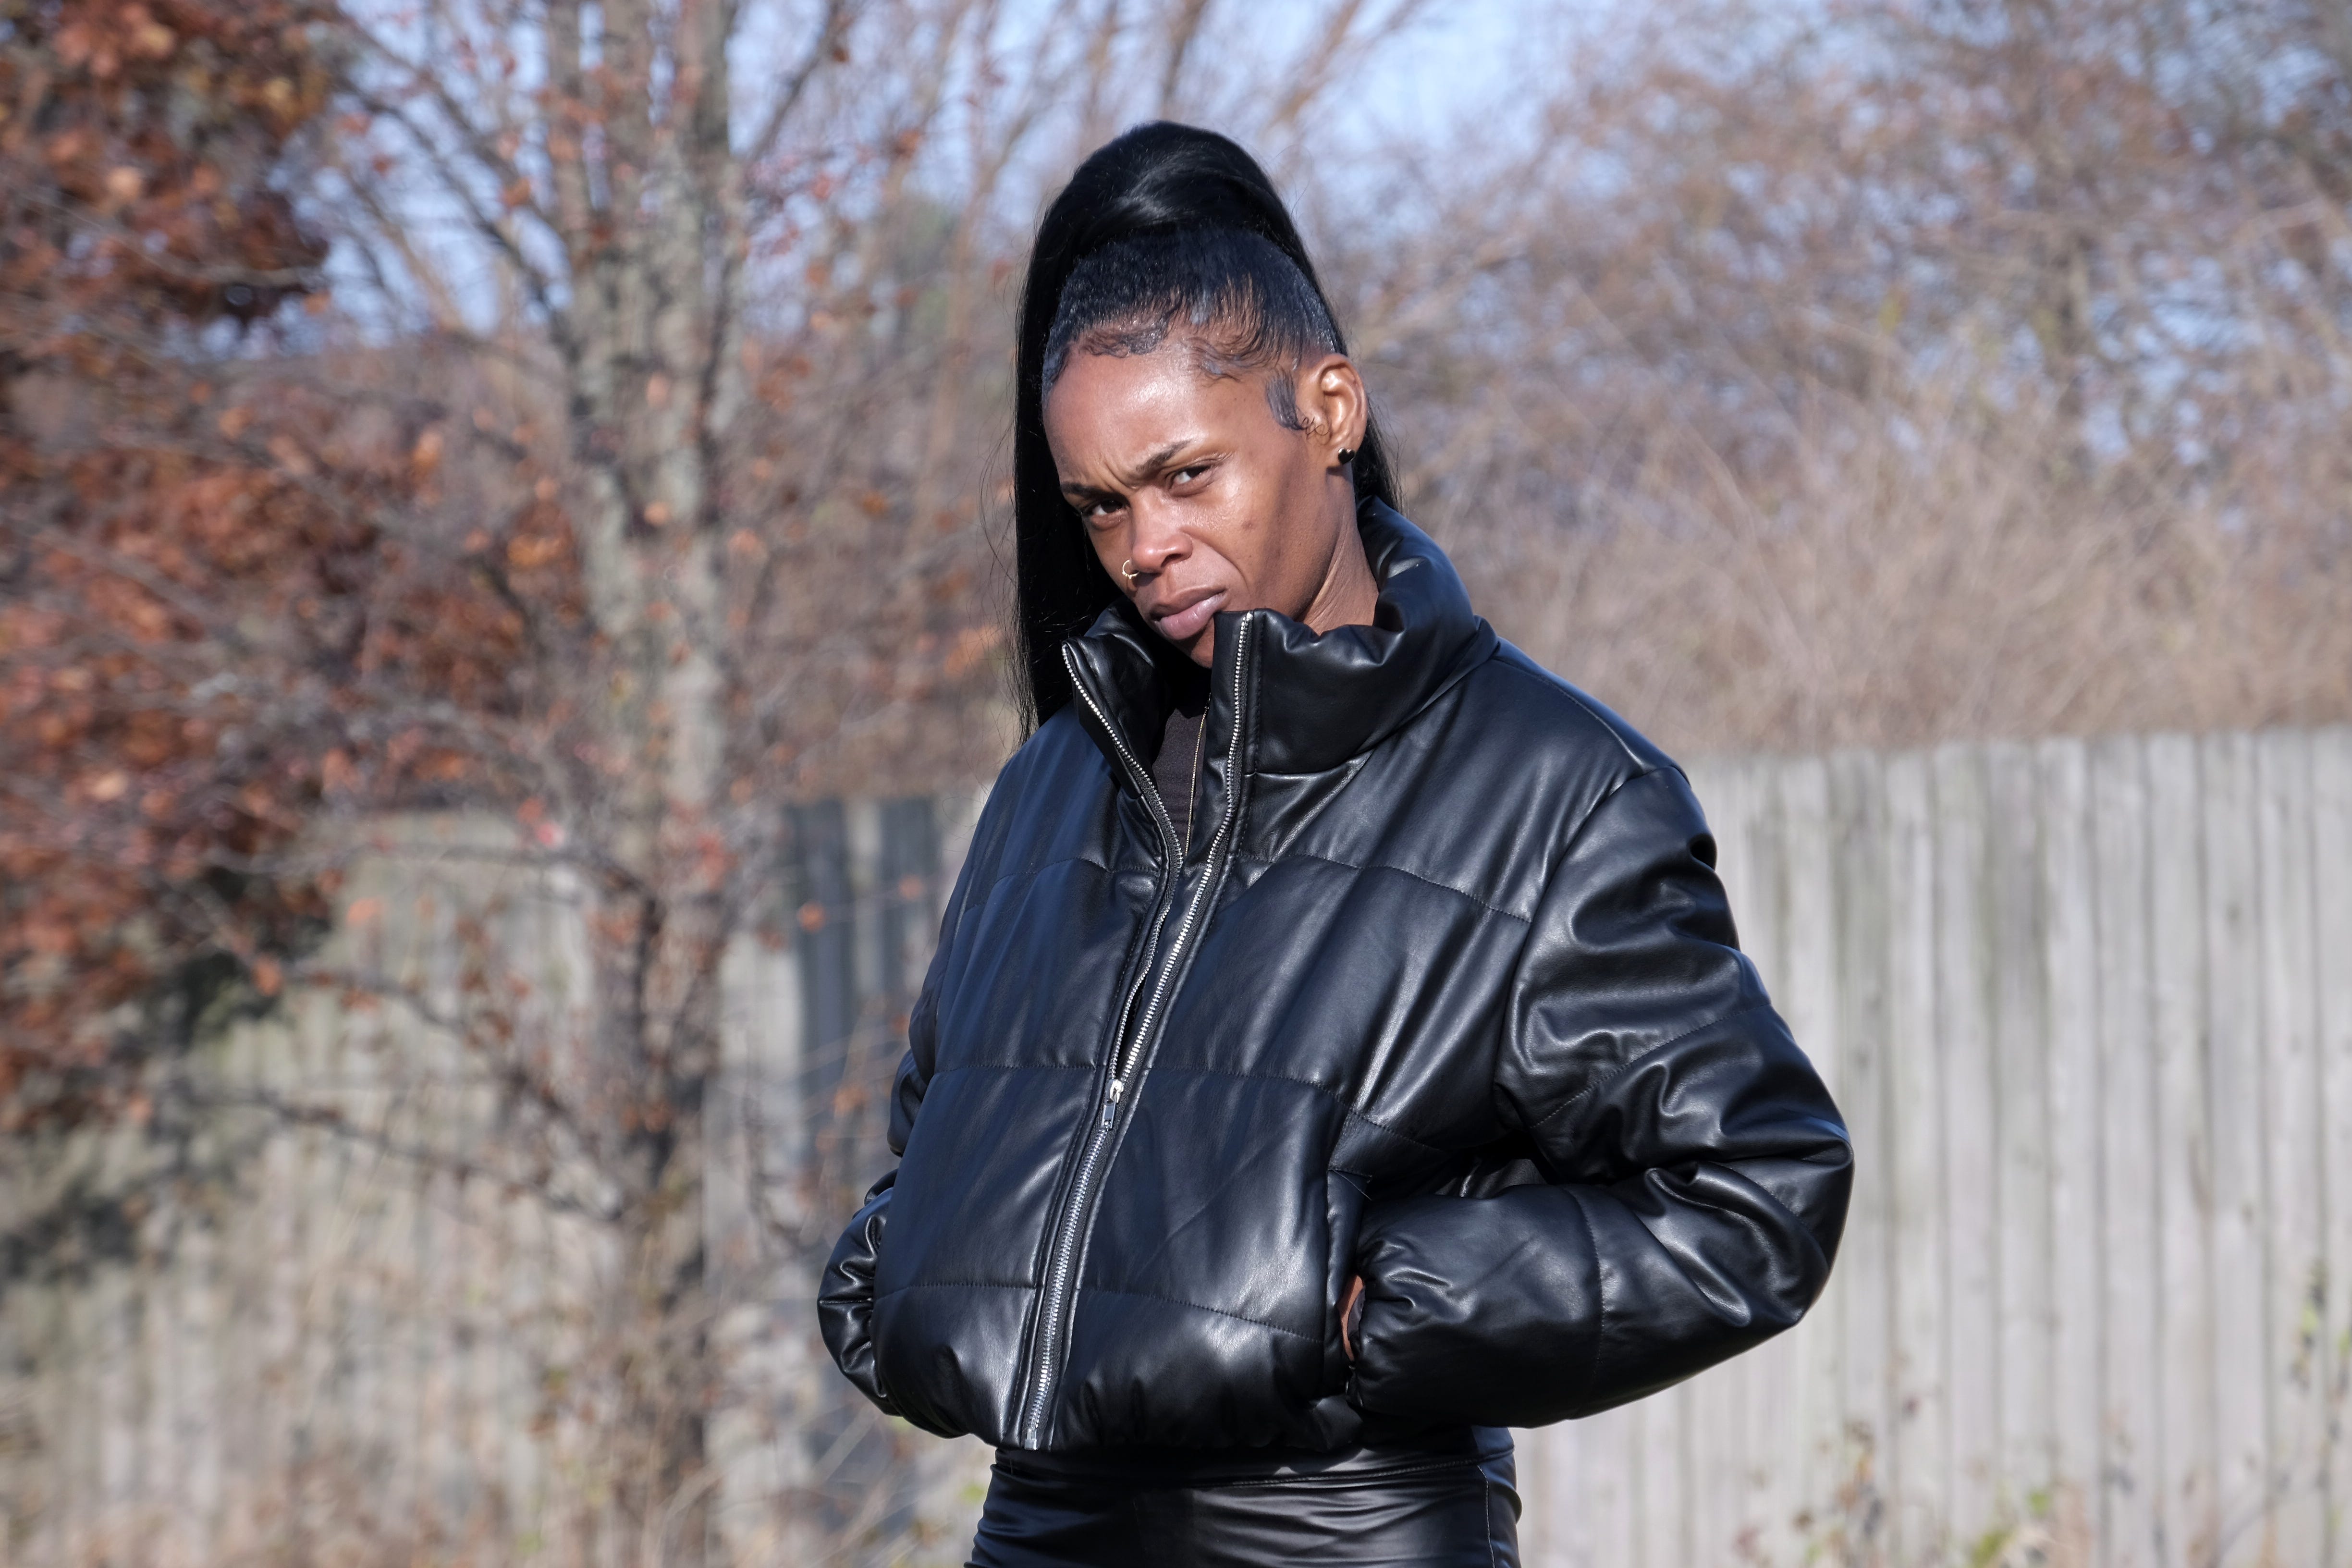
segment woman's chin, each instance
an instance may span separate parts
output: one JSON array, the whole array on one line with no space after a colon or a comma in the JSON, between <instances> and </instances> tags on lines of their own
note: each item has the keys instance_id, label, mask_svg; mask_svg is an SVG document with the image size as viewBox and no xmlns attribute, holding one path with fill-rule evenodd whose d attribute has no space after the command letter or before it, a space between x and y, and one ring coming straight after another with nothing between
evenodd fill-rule
<instances>
[{"instance_id":1,"label":"woman's chin","mask_svg":"<svg viewBox=\"0 0 2352 1568\"><path fill-rule=\"evenodd\" d=\"M1181 639L1171 637L1167 639L1190 660L1203 668L1212 668L1213 663L1213 647L1214 628L1212 625L1193 634L1191 637Z\"/></svg>"}]
</instances>

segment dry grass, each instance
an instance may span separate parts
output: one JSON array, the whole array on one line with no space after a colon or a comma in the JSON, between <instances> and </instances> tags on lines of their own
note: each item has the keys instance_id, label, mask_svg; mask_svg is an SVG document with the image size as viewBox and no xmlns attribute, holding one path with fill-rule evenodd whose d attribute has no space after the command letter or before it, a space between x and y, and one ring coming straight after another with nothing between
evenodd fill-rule
<instances>
[{"instance_id":1,"label":"dry grass","mask_svg":"<svg viewBox=\"0 0 2352 1568\"><path fill-rule=\"evenodd\" d=\"M2318 723L2352 716L2352 551L2344 521L2310 504L2314 494L2260 470L2223 486L2128 463L2081 471L2070 430L2048 407L1997 410L1961 385L1930 383L1901 399L1808 418L1783 460L1763 474L1738 474L1688 436L1621 487L1587 499L1583 527L1505 529L1465 551L1492 618L1538 658L1635 717L1673 749L1805 751L1919 745L1946 738ZM2305 459L2313 469L2337 465L2338 452L2322 447Z\"/></svg>"},{"instance_id":2,"label":"dry grass","mask_svg":"<svg viewBox=\"0 0 2352 1568\"><path fill-rule=\"evenodd\" d=\"M1802 14L1733 0L1687 0L1530 75L1537 137L1505 157L1484 125L1444 149L1393 148L1382 221L1311 184L1373 390L1409 458L1407 507L1448 545L1503 632L1681 752L1910 745L1950 738L2321 722L2352 717L2352 531L2345 508L2352 240L2352 47L2292 6L2262 4L2207 16L2107 1L1836 5Z\"/></svg>"}]
</instances>

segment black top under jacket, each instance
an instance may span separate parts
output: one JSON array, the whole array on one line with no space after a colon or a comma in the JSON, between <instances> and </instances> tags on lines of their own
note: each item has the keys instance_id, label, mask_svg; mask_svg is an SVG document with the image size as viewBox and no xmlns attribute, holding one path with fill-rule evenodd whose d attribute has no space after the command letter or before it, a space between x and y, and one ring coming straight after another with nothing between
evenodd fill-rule
<instances>
[{"instance_id":1,"label":"black top under jacket","mask_svg":"<svg viewBox=\"0 0 2352 1568\"><path fill-rule=\"evenodd\" d=\"M1208 674L1181 656L1174 659L1162 658L1162 671L1171 689L1158 750L1150 763L1151 778L1169 814L1176 843L1192 847L1194 841L1192 832L1197 801L1200 765L1204 757Z\"/></svg>"},{"instance_id":2,"label":"black top under jacket","mask_svg":"<svg viewBox=\"0 0 2352 1568\"><path fill-rule=\"evenodd\" d=\"M1849 1199L1851 1151L1837 1110L1738 947L1707 827L1681 770L1617 717L1496 637L1437 546L1388 507L1368 500L1358 519L1380 593L1374 625L1316 633L1266 609L1218 615L1192 859L1181 858L1150 770L1168 704L1156 637L1121 599L1063 650L1077 692L1006 763L978 822L912 1018L888 1131L899 1165L876 1184L825 1268L818 1308L831 1353L866 1395L925 1430L1055 1453L1136 1446L1342 1447L1392 1430L1539 1424L1594 1412L1674 1384L1795 1323L1825 1283ZM1369 1289L1355 1362L1341 1351L1338 1307L1355 1273Z\"/></svg>"}]
</instances>

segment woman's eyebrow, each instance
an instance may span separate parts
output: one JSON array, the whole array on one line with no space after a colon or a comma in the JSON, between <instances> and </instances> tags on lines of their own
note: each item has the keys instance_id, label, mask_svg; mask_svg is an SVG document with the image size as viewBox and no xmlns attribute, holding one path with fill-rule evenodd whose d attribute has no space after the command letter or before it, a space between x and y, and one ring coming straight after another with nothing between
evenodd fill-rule
<instances>
[{"instance_id":1,"label":"woman's eyebrow","mask_svg":"<svg viewBox=\"0 0 2352 1568\"><path fill-rule=\"evenodd\" d=\"M1198 443L1201 438L1196 436L1188 436L1167 443L1143 458L1120 476L1124 482L1133 485L1141 483L1154 477L1165 468L1169 463L1188 447Z\"/></svg>"},{"instance_id":2,"label":"woman's eyebrow","mask_svg":"<svg viewBox=\"0 0 2352 1568\"><path fill-rule=\"evenodd\" d=\"M1120 481L1130 486L1138 485L1156 476L1189 447L1195 445L1202 439L1194 435L1166 443L1118 475ZM1115 491L1071 480L1059 486L1063 496L1069 500L1114 497Z\"/></svg>"}]
</instances>

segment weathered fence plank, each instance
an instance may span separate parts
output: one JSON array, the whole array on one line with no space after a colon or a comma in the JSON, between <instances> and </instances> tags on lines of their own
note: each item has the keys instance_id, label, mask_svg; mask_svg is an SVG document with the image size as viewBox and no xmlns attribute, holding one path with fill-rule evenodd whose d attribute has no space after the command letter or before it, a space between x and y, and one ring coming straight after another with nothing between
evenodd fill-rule
<instances>
[{"instance_id":1,"label":"weathered fence plank","mask_svg":"<svg viewBox=\"0 0 2352 1568\"><path fill-rule=\"evenodd\" d=\"M1831 759L1831 807L1836 833L1833 872L1837 914L1830 931L1837 943L1843 1095L1839 1102L1850 1126L1856 1169L1890 1173L1894 1163L1895 1107L1889 972L1889 874L1885 776L1875 759L1852 752ZM1832 1287L1843 1297L1843 1374L1852 1471L1850 1498L1823 1522L1837 1545L1866 1561L1893 1550L1898 1476L1895 1462L1897 1428L1906 1401L1896 1365L1897 1331L1893 1272L1895 1211L1892 1180L1857 1181ZM1834 1491L1815 1503L1826 1510Z\"/></svg>"},{"instance_id":2,"label":"weathered fence plank","mask_svg":"<svg viewBox=\"0 0 2352 1568\"><path fill-rule=\"evenodd\" d=\"M2104 1247L2099 1313L2104 1342L2102 1426L2105 1449L2095 1519L2100 1563L2117 1565L2161 1561L2155 1500L2161 1475L2156 1397L2162 1380L2158 1315L2159 1158L2151 1044L2154 1025L2149 953L2149 847L2143 750L2134 740L2110 740L2091 749L2090 798L2095 803L2093 845L2099 1007L2097 1052L2104 1112L2101 1129Z\"/></svg>"},{"instance_id":3,"label":"weathered fence plank","mask_svg":"<svg viewBox=\"0 0 2352 1568\"><path fill-rule=\"evenodd\" d=\"M2347 1398L2352 1396L2352 730L2321 731L2311 737L2313 935L2317 997L2316 1054L2319 1064L2324 1235L2318 1363L2325 1436L2321 1483L2327 1503L2323 1556L2326 1568L2352 1566L2352 1435L2345 1431Z\"/></svg>"},{"instance_id":4,"label":"weathered fence plank","mask_svg":"<svg viewBox=\"0 0 2352 1568\"><path fill-rule=\"evenodd\" d=\"M2259 884L2256 859L2256 795L2251 736L2210 736L2200 742L2206 874L2206 1017L2213 1183L2210 1215L2215 1293L2214 1352L2221 1563L2260 1562L2269 1531L2265 1502L2270 1478L2268 1348L2273 1311L2264 1230L2264 1104L2260 1016Z\"/></svg>"},{"instance_id":5,"label":"weathered fence plank","mask_svg":"<svg viewBox=\"0 0 2352 1568\"><path fill-rule=\"evenodd\" d=\"M1886 767L1889 1034L1910 1047L1892 1052L1890 1084L1906 1135L1891 1142L1892 1158L1884 1177L1894 1197L1890 1234L1895 1333L1893 1372L1900 1395L1887 1443L1895 1551L1915 1554L1948 1533L1951 1475L1946 1166L1946 1125L1940 1118L1921 1118L1914 1108L1941 1104L1943 1045L1936 1016L1937 968L1935 821L1930 758L1914 754L1892 759Z\"/></svg>"},{"instance_id":6,"label":"weathered fence plank","mask_svg":"<svg viewBox=\"0 0 2352 1568\"><path fill-rule=\"evenodd\" d=\"M1982 749L1950 745L1935 754L1937 1016L1945 1148L1943 1226L1950 1452L1942 1510L1954 1521L1996 1518L2001 1476L1999 1400L2000 1379L1998 1263L2000 1255L1997 1184L1980 1179L1981 1152L1998 1147L1992 1029L1994 984L1986 866L1990 803Z\"/></svg>"},{"instance_id":7,"label":"weathered fence plank","mask_svg":"<svg viewBox=\"0 0 2352 1568\"><path fill-rule=\"evenodd\" d=\"M2051 1341L2044 1349L2053 1390L2053 1500L2057 1531L2078 1534L2095 1514L2102 1457L2100 1339L2096 1331L2100 1279L2102 1095L2096 1050L2099 1015L2086 756L2078 743L2044 742L2035 748L2042 796L2042 833L2045 939L2043 961L2050 1105L2050 1194L2053 1301ZM1953 1521L1962 1531L1991 1522Z\"/></svg>"},{"instance_id":8,"label":"weathered fence plank","mask_svg":"<svg viewBox=\"0 0 2352 1568\"><path fill-rule=\"evenodd\" d=\"M2033 752L2023 745L2003 744L1987 749L1991 780L1993 1019L2000 1102L1997 1140L1990 1177L1999 1200L2000 1300L1999 1305L2003 1502L2018 1509L2026 1496L2049 1488L2056 1469L2054 1407L2049 1352L2055 1308L2050 1183L2053 1165L2046 1020L2047 989L2041 958L2045 942L2038 773Z\"/></svg>"},{"instance_id":9,"label":"weathered fence plank","mask_svg":"<svg viewBox=\"0 0 2352 1568\"><path fill-rule=\"evenodd\" d=\"M2186 737L2161 736L2146 743L2150 809L2149 858L2154 1072L2160 1163L2158 1175L2160 1272L2156 1281L2164 1376L2157 1387L2162 1459L2159 1490L2152 1500L2166 1566L2210 1563L2220 1542L2218 1412L2213 1342L2215 1276L2211 1249L2212 1141L2205 1058L2204 872L2200 781L2196 744Z\"/></svg>"},{"instance_id":10,"label":"weathered fence plank","mask_svg":"<svg viewBox=\"0 0 2352 1568\"><path fill-rule=\"evenodd\" d=\"M2326 1499L2319 1484L2325 1437L2319 1406L2307 1395L2316 1389L2321 1324L2313 1293L2324 1291L2324 1180L2320 1157L2320 1077L2317 1065L2308 735L2294 731L2259 735L2255 742L2256 835L2261 998L2253 1016L2261 1039L2266 1162L2263 1220L2267 1262L2266 1384L2272 1391L2266 1436L2270 1456L2268 1556L2282 1563L2318 1563L2325 1552Z\"/></svg>"}]
</instances>

